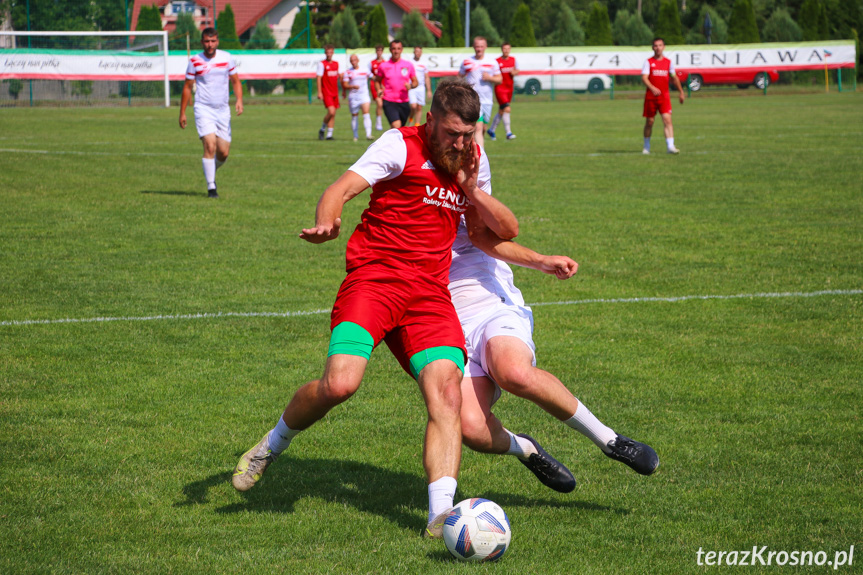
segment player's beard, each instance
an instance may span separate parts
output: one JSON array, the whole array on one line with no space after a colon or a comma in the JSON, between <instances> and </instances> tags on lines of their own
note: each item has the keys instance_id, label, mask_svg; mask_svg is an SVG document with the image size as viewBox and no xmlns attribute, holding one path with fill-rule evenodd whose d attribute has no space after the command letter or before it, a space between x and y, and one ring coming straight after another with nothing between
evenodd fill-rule
<instances>
[{"instance_id":1,"label":"player's beard","mask_svg":"<svg viewBox=\"0 0 863 575\"><path fill-rule=\"evenodd\" d=\"M467 141L461 151L454 148L444 149L434 137L430 137L428 140L429 149L432 156L432 161L436 167L441 168L449 174L455 176L461 168L467 166L471 158L471 151L473 147L473 140Z\"/></svg>"}]
</instances>

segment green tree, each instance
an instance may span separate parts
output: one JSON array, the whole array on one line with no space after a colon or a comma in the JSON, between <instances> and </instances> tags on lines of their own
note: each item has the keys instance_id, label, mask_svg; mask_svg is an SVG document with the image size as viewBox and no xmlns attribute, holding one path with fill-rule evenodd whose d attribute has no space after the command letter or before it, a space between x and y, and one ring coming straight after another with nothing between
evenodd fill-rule
<instances>
[{"instance_id":1,"label":"green tree","mask_svg":"<svg viewBox=\"0 0 863 575\"><path fill-rule=\"evenodd\" d=\"M490 15L487 9L481 5L477 5L471 12L470 24L471 30L471 37L481 36L486 38L489 46L500 46L502 43L502 39L498 31L494 26L491 20Z\"/></svg>"},{"instance_id":2,"label":"green tree","mask_svg":"<svg viewBox=\"0 0 863 575\"><path fill-rule=\"evenodd\" d=\"M585 33L572 10L565 2L561 7L559 22L559 28L551 34L547 36L543 43L547 46L583 46L585 42Z\"/></svg>"},{"instance_id":3,"label":"green tree","mask_svg":"<svg viewBox=\"0 0 863 575\"><path fill-rule=\"evenodd\" d=\"M827 6L821 3L821 9L818 22L819 40L827 40L831 38L830 29L830 25Z\"/></svg>"},{"instance_id":4,"label":"green tree","mask_svg":"<svg viewBox=\"0 0 863 575\"><path fill-rule=\"evenodd\" d=\"M275 38L266 18L262 18L257 23L246 46L247 49L264 50L271 50L277 47Z\"/></svg>"},{"instance_id":5,"label":"green tree","mask_svg":"<svg viewBox=\"0 0 863 575\"><path fill-rule=\"evenodd\" d=\"M474 2L479 1L483 7L487 9L493 25L503 39L508 38L510 34L515 12L519 4L512 0L474 0Z\"/></svg>"},{"instance_id":6,"label":"green tree","mask_svg":"<svg viewBox=\"0 0 863 575\"><path fill-rule=\"evenodd\" d=\"M798 23L802 31L804 41L816 41L820 39L819 28L819 21L822 10L821 4L819 0L805 0L800 8L798 18Z\"/></svg>"},{"instance_id":7,"label":"green tree","mask_svg":"<svg viewBox=\"0 0 863 575\"><path fill-rule=\"evenodd\" d=\"M530 9L527 4L523 3L516 9L513 20L509 41L513 47L536 47L537 43L531 19Z\"/></svg>"},{"instance_id":8,"label":"green tree","mask_svg":"<svg viewBox=\"0 0 863 575\"><path fill-rule=\"evenodd\" d=\"M733 44L746 43L755 43L760 42L760 36L756 21L755 13L752 5L751 0L735 0L735 1L728 27L728 42Z\"/></svg>"},{"instance_id":9,"label":"green tree","mask_svg":"<svg viewBox=\"0 0 863 575\"><path fill-rule=\"evenodd\" d=\"M372 47L379 45L387 46L388 42L388 25L384 8L382 4L377 4L369 14L366 27L366 45Z\"/></svg>"},{"instance_id":10,"label":"green tree","mask_svg":"<svg viewBox=\"0 0 863 575\"><path fill-rule=\"evenodd\" d=\"M658 20L655 30L656 36L661 37L665 40L666 45L676 45L684 43L684 38L682 34L682 28L676 0L663 0L660 5Z\"/></svg>"},{"instance_id":11,"label":"green tree","mask_svg":"<svg viewBox=\"0 0 863 575\"><path fill-rule=\"evenodd\" d=\"M301 49L309 47L316 49L321 48L321 44L316 35L316 30L314 21L307 17L306 8L303 8L296 16L293 22L290 37L286 47L294 49ZM308 24L310 29L306 30L307 24L307 20L309 20Z\"/></svg>"},{"instance_id":12,"label":"green tree","mask_svg":"<svg viewBox=\"0 0 863 575\"><path fill-rule=\"evenodd\" d=\"M704 26L705 16L709 13L712 26L711 39L711 43L716 44L723 44L727 42L728 38L728 26L717 10L705 3L698 12L691 28L687 34L686 39L686 44L707 44L707 39L704 30Z\"/></svg>"},{"instance_id":13,"label":"green tree","mask_svg":"<svg viewBox=\"0 0 863 575\"><path fill-rule=\"evenodd\" d=\"M586 41L588 46L604 46L613 45L613 40L610 20L606 6L597 2L593 2L588 18L586 30Z\"/></svg>"},{"instance_id":14,"label":"green tree","mask_svg":"<svg viewBox=\"0 0 863 575\"><path fill-rule=\"evenodd\" d=\"M169 49L174 50L186 50L187 44L186 36L189 35L189 46L192 52L197 52L200 48L201 32L198 28L191 13L180 13L176 21L176 26L174 32L169 35Z\"/></svg>"},{"instance_id":15,"label":"green tree","mask_svg":"<svg viewBox=\"0 0 863 575\"><path fill-rule=\"evenodd\" d=\"M239 40L236 28L235 18L231 4L226 4L225 9L217 15L216 22L216 28L219 38L219 45L220 49L229 50L243 49Z\"/></svg>"},{"instance_id":16,"label":"green tree","mask_svg":"<svg viewBox=\"0 0 863 575\"><path fill-rule=\"evenodd\" d=\"M641 16L637 13L631 13L625 9L621 9L616 13L612 31L615 45L624 46L646 46L651 44L654 34L644 22Z\"/></svg>"},{"instance_id":17,"label":"green tree","mask_svg":"<svg viewBox=\"0 0 863 575\"><path fill-rule=\"evenodd\" d=\"M857 0L838 0L836 18L838 39L850 39L854 38L853 31L860 31L861 16L860 7Z\"/></svg>"},{"instance_id":18,"label":"green tree","mask_svg":"<svg viewBox=\"0 0 863 575\"><path fill-rule=\"evenodd\" d=\"M461 17L461 13L459 9L458 0L450 0L450 2L442 22L442 33L438 43L438 47L464 47L464 30Z\"/></svg>"},{"instance_id":19,"label":"green tree","mask_svg":"<svg viewBox=\"0 0 863 575\"><path fill-rule=\"evenodd\" d=\"M416 10L412 10L403 17L401 28L396 36L404 45L410 47L414 46L431 47L435 47L435 37L426 26L424 17Z\"/></svg>"},{"instance_id":20,"label":"green tree","mask_svg":"<svg viewBox=\"0 0 863 575\"><path fill-rule=\"evenodd\" d=\"M802 31L786 9L781 8L774 11L770 18L767 21L763 29L762 40L769 42L796 42L801 41L803 36Z\"/></svg>"},{"instance_id":21,"label":"green tree","mask_svg":"<svg viewBox=\"0 0 863 575\"><path fill-rule=\"evenodd\" d=\"M161 18L158 9L155 5L149 6L144 4L140 10L136 28L139 31L162 31L162 26ZM137 36L133 45L138 46L154 43L154 38L149 36ZM156 49L155 45L152 50Z\"/></svg>"},{"instance_id":22,"label":"green tree","mask_svg":"<svg viewBox=\"0 0 863 575\"><path fill-rule=\"evenodd\" d=\"M331 24L328 38L331 43L340 48L348 48L353 49L362 46L362 40L351 7L347 6L343 11L336 15Z\"/></svg>"}]
</instances>

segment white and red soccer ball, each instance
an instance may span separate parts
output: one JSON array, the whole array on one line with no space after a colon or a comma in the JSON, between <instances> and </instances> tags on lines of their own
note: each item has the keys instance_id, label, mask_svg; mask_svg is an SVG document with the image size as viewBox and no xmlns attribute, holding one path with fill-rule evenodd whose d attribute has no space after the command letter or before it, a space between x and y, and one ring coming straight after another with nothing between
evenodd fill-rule
<instances>
[{"instance_id":1,"label":"white and red soccer ball","mask_svg":"<svg viewBox=\"0 0 863 575\"><path fill-rule=\"evenodd\" d=\"M454 507L445 521L443 529L443 538L447 548L453 556L460 560L469 561L496 561L502 557L510 544L511 536L511 527L507 516L503 509L494 502L480 498L462 500Z\"/></svg>"}]
</instances>

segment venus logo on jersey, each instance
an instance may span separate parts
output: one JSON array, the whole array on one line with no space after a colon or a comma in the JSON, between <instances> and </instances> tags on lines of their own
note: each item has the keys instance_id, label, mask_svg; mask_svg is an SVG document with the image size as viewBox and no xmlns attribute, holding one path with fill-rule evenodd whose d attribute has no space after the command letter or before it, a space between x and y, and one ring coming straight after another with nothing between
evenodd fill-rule
<instances>
[{"instance_id":1,"label":"venus logo on jersey","mask_svg":"<svg viewBox=\"0 0 863 575\"><path fill-rule=\"evenodd\" d=\"M459 192L448 190L442 187L433 187L426 185L426 191L427 197L423 199L423 203L456 211L462 213L466 211L467 198Z\"/></svg>"}]
</instances>

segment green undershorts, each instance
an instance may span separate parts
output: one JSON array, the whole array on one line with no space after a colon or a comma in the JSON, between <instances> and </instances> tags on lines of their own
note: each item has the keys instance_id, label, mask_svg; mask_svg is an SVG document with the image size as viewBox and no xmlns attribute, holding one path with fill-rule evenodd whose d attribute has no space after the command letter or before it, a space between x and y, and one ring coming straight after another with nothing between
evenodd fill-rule
<instances>
[{"instance_id":1,"label":"green undershorts","mask_svg":"<svg viewBox=\"0 0 863 575\"><path fill-rule=\"evenodd\" d=\"M335 326L332 332L328 353L328 357L337 354L342 354L360 356L369 359L374 346L374 340L368 331L361 326L352 322L343 322Z\"/></svg>"},{"instance_id":2,"label":"green undershorts","mask_svg":"<svg viewBox=\"0 0 863 575\"><path fill-rule=\"evenodd\" d=\"M464 363L464 353L460 348L447 346L441 346L426 349L413 355L410 359L410 365L412 374L416 380L422 369L432 362L441 359L447 359L453 362L464 373L465 366Z\"/></svg>"}]
</instances>

